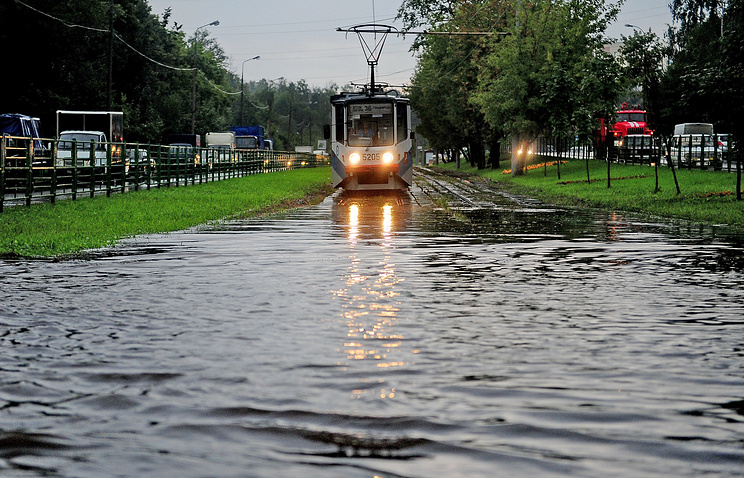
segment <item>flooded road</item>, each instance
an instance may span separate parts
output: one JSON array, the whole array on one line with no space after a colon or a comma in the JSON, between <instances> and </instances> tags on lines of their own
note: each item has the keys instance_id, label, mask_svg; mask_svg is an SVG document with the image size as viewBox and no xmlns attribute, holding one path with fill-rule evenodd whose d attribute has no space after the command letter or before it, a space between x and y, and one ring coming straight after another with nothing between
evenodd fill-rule
<instances>
[{"instance_id":1,"label":"flooded road","mask_svg":"<svg viewBox=\"0 0 744 478\"><path fill-rule=\"evenodd\" d=\"M125 477L511 477L744 476L744 238L715 228L606 213L549 207L530 200L489 193L487 185L419 176L409 195L353 196L336 193L321 204L278 216L222 223L186 232L135 238L116 248L71 261L0 261L0 476Z\"/></svg>"}]
</instances>

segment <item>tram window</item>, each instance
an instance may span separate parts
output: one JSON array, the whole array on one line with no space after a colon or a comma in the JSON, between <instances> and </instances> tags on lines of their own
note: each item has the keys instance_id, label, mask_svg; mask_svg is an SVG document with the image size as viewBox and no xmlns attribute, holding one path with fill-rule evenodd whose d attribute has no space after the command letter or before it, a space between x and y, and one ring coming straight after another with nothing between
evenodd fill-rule
<instances>
[{"instance_id":1,"label":"tram window","mask_svg":"<svg viewBox=\"0 0 744 478\"><path fill-rule=\"evenodd\" d=\"M397 115L397 141L401 142L406 140L408 136L407 119L408 121L407 109L406 105L398 104L396 109Z\"/></svg>"},{"instance_id":2,"label":"tram window","mask_svg":"<svg viewBox=\"0 0 744 478\"><path fill-rule=\"evenodd\" d=\"M345 115L344 117L345 110L343 105L335 105L335 140L338 142L344 142L345 134L344 136L345 124Z\"/></svg>"},{"instance_id":3,"label":"tram window","mask_svg":"<svg viewBox=\"0 0 744 478\"><path fill-rule=\"evenodd\" d=\"M394 140L393 135L393 114L386 114L384 115L356 115L351 117L349 124L348 137L350 146L381 146L392 145Z\"/></svg>"}]
</instances>

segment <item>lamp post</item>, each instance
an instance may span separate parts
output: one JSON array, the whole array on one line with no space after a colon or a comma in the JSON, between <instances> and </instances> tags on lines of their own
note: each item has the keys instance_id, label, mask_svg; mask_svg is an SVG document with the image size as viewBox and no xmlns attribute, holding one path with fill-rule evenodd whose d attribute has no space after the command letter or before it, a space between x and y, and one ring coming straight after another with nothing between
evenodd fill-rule
<instances>
[{"instance_id":1,"label":"lamp post","mask_svg":"<svg viewBox=\"0 0 744 478\"><path fill-rule=\"evenodd\" d=\"M191 135L195 134L195 124L196 102L196 76L197 78L196 62L197 50L196 52L197 36L198 30L205 27L212 26L218 26L220 21L216 20L207 24L200 26L195 30L193 44L193 77L192 100L192 122Z\"/></svg>"},{"instance_id":2,"label":"lamp post","mask_svg":"<svg viewBox=\"0 0 744 478\"><path fill-rule=\"evenodd\" d=\"M241 89L240 112L240 125L244 125L243 116L243 111L244 89L244 67L245 63L252 60L257 60L261 58L258 54L257 56L247 59L242 62L241 75Z\"/></svg>"}]
</instances>

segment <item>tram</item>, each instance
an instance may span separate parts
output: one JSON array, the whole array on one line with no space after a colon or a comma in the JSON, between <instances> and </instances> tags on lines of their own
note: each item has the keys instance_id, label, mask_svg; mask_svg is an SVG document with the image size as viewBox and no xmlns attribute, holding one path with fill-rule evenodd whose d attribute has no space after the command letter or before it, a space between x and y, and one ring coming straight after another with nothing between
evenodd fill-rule
<instances>
[{"instance_id":1,"label":"tram","mask_svg":"<svg viewBox=\"0 0 744 478\"><path fill-rule=\"evenodd\" d=\"M325 137L330 140L331 148L332 182L334 187L349 190L405 190L412 184L413 166L413 133L411 129L411 113L410 100L386 85L375 84L374 70L381 48L374 48L375 58L367 57L371 70L371 82L353 93L347 92L332 96L330 100L332 107L331 124L326 126ZM373 32L387 35L394 27L375 25L361 25L350 30L360 34Z\"/></svg>"},{"instance_id":2,"label":"tram","mask_svg":"<svg viewBox=\"0 0 744 478\"><path fill-rule=\"evenodd\" d=\"M366 92L356 93L344 93L331 97L332 111L332 122L330 130L332 175L334 187L350 190L405 189L411 185L413 168L410 102L407 98L399 96L395 90L370 92L369 88Z\"/></svg>"}]
</instances>

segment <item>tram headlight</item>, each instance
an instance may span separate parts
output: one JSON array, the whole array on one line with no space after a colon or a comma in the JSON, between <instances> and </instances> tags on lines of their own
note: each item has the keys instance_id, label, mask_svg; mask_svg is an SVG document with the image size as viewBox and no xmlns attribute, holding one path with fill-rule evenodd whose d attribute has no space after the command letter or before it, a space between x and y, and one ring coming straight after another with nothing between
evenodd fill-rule
<instances>
[{"instance_id":1,"label":"tram headlight","mask_svg":"<svg viewBox=\"0 0 744 478\"><path fill-rule=\"evenodd\" d=\"M385 153L384 153L382 158L384 164L390 164L392 163L394 158L392 153L391 152L387 152Z\"/></svg>"},{"instance_id":2,"label":"tram headlight","mask_svg":"<svg viewBox=\"0 0 744 478\"><path fill-rule=\"evenodd\" d=\"M357 153L352 153L349 157L349 159L350 163L354 165L359 163L361 158L359 154Z\"/></svg>"}]
</instances>

